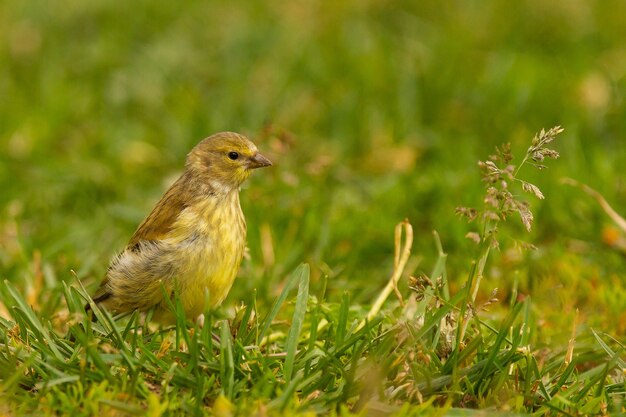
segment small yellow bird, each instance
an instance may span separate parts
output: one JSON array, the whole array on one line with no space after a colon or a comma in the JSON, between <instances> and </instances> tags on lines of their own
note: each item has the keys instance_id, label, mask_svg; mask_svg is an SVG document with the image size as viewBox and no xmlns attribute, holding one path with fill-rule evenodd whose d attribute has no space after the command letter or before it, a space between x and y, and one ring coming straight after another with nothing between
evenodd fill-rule
<instances>
[{"instance_id":1,"label":"small yellow bird","mask_svg":"<svg viewBox=\"0 0 626 417\"><path fill-rule=\"evenodd\" d=\"M167 191L132 236L127 246L111 263L104 279L93 298L94 302L115 313L155 308L154 320L165 322L172 320L163 297L163 290L169 295L178 294L188 318L195 319L204 312L207 291L210 308L219 305L227 295L237 274L245 250L246 225L239 199L240 187L254 169L271 165L271 161L259 153L254 143L238 133L223 132L206 138L193 148L187 156L184 173Z\"/></svg>"}]
</instances>

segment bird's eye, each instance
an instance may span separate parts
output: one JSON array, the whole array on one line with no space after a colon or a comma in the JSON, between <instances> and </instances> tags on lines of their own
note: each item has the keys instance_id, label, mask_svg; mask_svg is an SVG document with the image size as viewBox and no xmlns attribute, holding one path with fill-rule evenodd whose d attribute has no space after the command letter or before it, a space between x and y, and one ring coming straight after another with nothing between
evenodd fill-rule
<instances>
[{"instance_id":1,"label":"bird's eye","mask_svg":"<svg viewBox=\"0 0 626 417\"><path fill-rule=\"evenodd\" d=\"M239 158L239 154L236 152L232 151L228 153L228 157L232 160L237 160Z\"/></svg>"}]
</instances>

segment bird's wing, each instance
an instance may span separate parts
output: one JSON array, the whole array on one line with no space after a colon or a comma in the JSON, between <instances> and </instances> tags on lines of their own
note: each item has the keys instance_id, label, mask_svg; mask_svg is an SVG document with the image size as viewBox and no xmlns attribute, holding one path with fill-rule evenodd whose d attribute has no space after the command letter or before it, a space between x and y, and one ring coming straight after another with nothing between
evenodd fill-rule
<instances>
[{"instance_id":1,"label":"bird's wing","mask_svg":"<svg viewBox=\"0 0 626 417\"><path fill-rule=\"evenodd\" d=\"M182 176L169 188L150 213L139 226L133 235L124 251L137 249L141 241L156 241L165 237L171 230L178 216L186 207L189 196L184 187L185 182ZM111 296L107 287L108 277L106 274L100 286L92 298L97 303L104 301Z\"/></svg>"},{"instance_id":2,"label":"bird's wing","mask_svg":"<svg viewBox=\"0 0 626 417\"><path fill-rule=\"evenodd\" d=\"M179 214L184 210L187 205L187 195L182 189L180 179L166 192L150 213L139 226L131 238L128 244L128 248L134 248L140 241L150 241L159 240L166 236L171 230Z\"/></svg>"}]
</instances>

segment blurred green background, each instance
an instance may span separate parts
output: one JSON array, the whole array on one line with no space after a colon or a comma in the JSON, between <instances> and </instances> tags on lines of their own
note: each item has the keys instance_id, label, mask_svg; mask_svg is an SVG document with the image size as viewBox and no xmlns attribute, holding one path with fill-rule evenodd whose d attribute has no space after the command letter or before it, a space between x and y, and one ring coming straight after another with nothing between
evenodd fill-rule
<instances>
[{"instance_id":1,"label":"blurred green background","mask_svg":"<svg viewBox=\"0 0 626 417\"><path fill-rule=\"evenodd\" d=\"M181 170L186 153L203 137L227 129L249 135L276 163L271 169L256 172L241 196L249 227L250 255L229 298L231 306L256 287L262 302L275 296L286 273L301 261L312 262L314 294L328 273L328 298L349 290L354 300L369 303L385 282L392 265L394 224L407 217L416 229L415 253L424 259L412 269L430 272L435 252L431 231L437 230L449 255L450 281L463 283L476 248L463 236L474 227L455 217L454 207L481 205L483 190L476 164L501 143L511 141L515 155L522 156L535 132L558 124L567 129L554 145L563 156L540 175L528 169L526 178L541 187L547 200L540 202L529 196L537 220L532 233L526 236L517 218L503 234L503 251L493 259L484 290L500 287L502 298L512 297L515 284L560 315L577 307L593 316L588 319L626 332L624 255L602 243L602 229L611 223L590 197L560 183L561 176L573 177L599 190L622 214L626 212L625 162L626 3L622 1L413 1L179 2L144 0L134 2L3 0L0 15L0 276L22 287L42 310L54 312L62 302L54 290L60 280L72 280L71 269L92 289L98 282L115 252L121 250L134 229ZM540 250L519 256L509 251L508 235L533 242Z\"/></svg>"}]
</instances>

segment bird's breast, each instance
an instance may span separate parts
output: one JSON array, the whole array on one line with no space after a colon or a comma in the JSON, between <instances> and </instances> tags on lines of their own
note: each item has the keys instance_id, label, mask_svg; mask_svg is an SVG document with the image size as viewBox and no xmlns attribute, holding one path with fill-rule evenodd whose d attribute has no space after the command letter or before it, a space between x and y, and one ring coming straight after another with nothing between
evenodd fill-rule
<instances>
[{"instance_id":1,"label":"bird's breast","mask_svg":"<svg viewBox=\"0 0 626 417\"><path fill-rule=\"evenodd\" d=\"M203 312L207 290L211 305L219 305L228 293L237 274L245 250L246 234L246 224L239 202L238 193L235 192L223 199L219 199L212 197L187 207L180 215L172 232L172 244L176 245L181 260L178 281L181 297L186 310L193 315L199 315Z\"/></svg>"}]
</instances>

